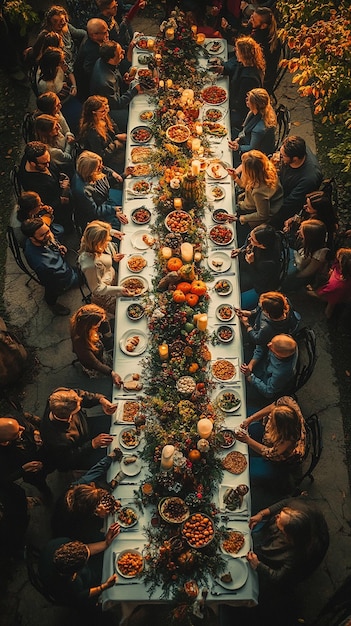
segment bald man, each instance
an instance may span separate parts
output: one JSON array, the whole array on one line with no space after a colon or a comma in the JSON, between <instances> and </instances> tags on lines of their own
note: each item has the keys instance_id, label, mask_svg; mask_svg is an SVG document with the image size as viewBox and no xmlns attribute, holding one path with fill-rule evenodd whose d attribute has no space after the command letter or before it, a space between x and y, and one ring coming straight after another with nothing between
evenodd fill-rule
<instances>
[{"instance_id":1,"label":"bald man","mask_svg":"<svg viewBox=\"0 0 351 626\"><path fill-rule=\"evenodd\" d=\"M296 341L289 335L283 334L276 335L268 344L266 348L260 346L256 346L252 359L248 364L241 364L241 370L252 389L262 396L273 399L290 391L295 377L298 352Z\"/></svg>"},{"instance_id":2,"label":"bald man","mask_svg":"<svg viewBox=\"0 0 351 626\"><path fill-rule=\"evenodd\" d=\"M81 102L84 102L89 95L89 84L91 73L96 62L99 57L100 46L104 43L109 40L109 33L108 26L104 20L97 18L93 18L88 21L87 26L87 35L82 42L75 62L74 71L77 83L78 97Z\"/></svg>"},{"instance_id":3,"label":"bald man","mask_svg":"<svg viewBox=\"0 0 351 626\"><path fill-rule=\"evenodd\" d=\"M16 417L10 416L0 418L0 482L12 482L22 478L24 481L34 485L41 491L44 496L50 496L50 490L45 480L48 473L52 471L43 454L42 447L42 442L37 424L30 421L32 419L40 422L39 418L27 414L28 418L18 410L14 410Z\"/></svg>"}]
</instances>

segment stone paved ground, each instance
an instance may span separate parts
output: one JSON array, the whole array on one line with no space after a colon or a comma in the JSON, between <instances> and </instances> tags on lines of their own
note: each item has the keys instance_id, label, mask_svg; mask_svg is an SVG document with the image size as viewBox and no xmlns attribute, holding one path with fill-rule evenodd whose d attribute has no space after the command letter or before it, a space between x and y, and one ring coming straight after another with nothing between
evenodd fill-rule
<instances>
[{"instance_id":1,"label":"stone paved ground","mask_svg":"<svg viewBox=\"0 0 351 626\"><path fill-rule=\"evenodd\" d=\"M347 471L345 463L344 439L339 402L339 394L332 365L328 334L321 303L302 296L296 296L293 303L301 313L305 324L313 326L317 334L318 359L315 371L311 380L299 394L299 401L306 415L314 411L318 412L323 423L325 449L320 463L315 472L315 482L307 487L309 493L321 507L327 519L330 530L331 540L330 548L323 564L298 590L297 597L300 618L308 624L349 573L349 556L351 552L350 524L351 508ZM26 279L20 272L8 252L5 298L8 309L8 321L22 328L29 345L36 346L39 365L38 374L27 388L24 403L26 409L42 414L46 399L51 390L59 385L64 385L109 393L107 382L89 380L82 376L79 368L71 365L72 356L67 318L53 317L43 301L42 289L34 283L25 286ZM0 623L9 626L61 626L63 621L68 626L81 623L79 617L66 609L52 606L34 590L28 580L24 563L17 562L6 570L2 569L0 584L3 594L0 607ZM285 102L292 112L293 124L292 132L303 136L313 150L315 146L310 110L306 102L298 98L287 76L282 86L279 102ZM49 511L38 508L32 511L28 539L41 546L49 536ZM156 615L140 613L133 621L132 626L140 624L157 626L165 621ZM65 295L61 301L75 311L81 304L81 297L78 290ZM151 28L149 22L134 20L134 28L151 34L156 32L156 27ZM54 473L49 480L56 493L62 491L64 480ZM118 624L118 613L111 619L110 624ZM75 247L77 242L72 241L71 246Z\"/></svg>"}]
</instances>

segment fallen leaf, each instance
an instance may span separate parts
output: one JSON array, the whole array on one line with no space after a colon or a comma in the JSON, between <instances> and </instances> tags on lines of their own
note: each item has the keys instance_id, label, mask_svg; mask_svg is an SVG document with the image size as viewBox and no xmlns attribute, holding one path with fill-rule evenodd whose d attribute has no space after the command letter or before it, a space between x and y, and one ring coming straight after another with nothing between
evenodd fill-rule
<instances>
[{"instance_id":1,"label":"fallen leaf","mask_svg":"<svg viewBox=\"0 0 351 626\"><path fill-rule=\"evenodd\" d=\"M296 126L300 126L301 124L301 122L297 121L291 123L293 124L291 125Z\"/></svg>"},{"instance_id":2,"label":"fallen leaf","mask_svg":"<svg viewBox=\"0 0 351 626\"><path fill-rule=\"evenodd\" d=\"M350 375L350 371L346 370L345 371L346 376L350 377L351 373Z\"/></svg>"}]
</instances>

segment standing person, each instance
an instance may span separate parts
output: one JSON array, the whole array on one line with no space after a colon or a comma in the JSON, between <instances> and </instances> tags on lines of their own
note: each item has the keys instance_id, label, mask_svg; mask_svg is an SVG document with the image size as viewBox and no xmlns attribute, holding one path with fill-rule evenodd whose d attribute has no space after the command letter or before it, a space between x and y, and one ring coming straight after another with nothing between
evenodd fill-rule
<instances>
[{"instance_id":1,"label":"standing person","mask_svg":"<svg viewBox=\"0 0 351 626\"><path fill-rule=\"evenodd\" d=\"M300 244L299 249L294 251L295 264L296 270L293 274L288 275L286 282L284 284L284 290L288 291L295 291L302 288L311 282L319 281L319 285L324 282L327 276L327 256L330 251L326 245L327 233L325 225L319 220L313 219L309 219L301 223L298 233Z\"/></svg>"},{"instance_id":2,"label":"standing person","mask_svg":"<svg viewBox=\"0 0 351 626\"><path fill-rule=\"evenodd\" d=\"M88 304L79 308L72 317L70 321L70 325L72 348L82 366L83 370L89 377L106 376L110 376L114 385L121 386L121 378L117 373L113 371L112 365L113 335L104 309L94 304Z\"/></svg>"},{"instance_id":3,"label":"standing person","mask_svg":"<svg viewBox=\"0 0 351 626\"><path fill-rule=\"evenodd\" d=\"M334 312L336 305L340 303L351 301L351 248L340 248L336 254L336 259L333 265L327 284L316 291L318 297L327 302L325 313L327 320L331 318Z\"/></svg>"},{"instance_id":4,"label":"standing person","mask_svg":"<svg viewBox=\"0 0 351 626\"><path fill-rule=\"evenodd\" d=\"M105 165L115 170L119 169L123 171L125 159L125 143L127 137L125 133L120 133L118 127L111 119L109 115L109 107L107 98L95 95L88 98L83 106L82 116L80 122L80 129L79 140L84 149L95 153L101 156Z\"/></svg>"},{"instance_id":5,"label":"standing person","mask_svg":"<svg viewBox=\"0 0 351 626\"><path fill-rule=\"evenodd\" d=\"M104 309L108 313L110 317L114 317L116 305L116 298L120 296L134 295L126 289L117 285L117 276L113 264L114 259L118 261L125 255L116 255L116 250L111 241L111 225L97 220L89 223L84 231L81 242L79 253L79 262L81 269L84 274L92 294L93 302Z\"/></svg>"},{"instance_id":6,"label":"standing person","mask_svg":"<svg viewBox=\"0 0 351 626\"><path fill-rule=\"evenodd\" d=\"M62 294L78 284L78 276L76 270L69 265L64 258L67 248L56 242L49 228L41 218L35 218L24 221L21 227L22 231L27 239L25 244L24 253L28 264L38 277L45 290L44 298L54 315L64 316L70 314L70 309L57 302L57 298Z\"/></svg>"},{"instance_id":7,"label":"standing person","mask_svg":"<svg viewBox=\"0 0 351 626\"><path fill-rule=\"evenodd\" d=\"M73 469L89 469L105 455L105 449L112 443L114 438L109 433L111 417L117 407L101 394L97 393L92 393L78 389L58 388L49 397L42 420L40 430L45 451L59 471L65 471ZM88 418L84 409L94 407L100 405L105 415L101 416Z\"/></svg>"},{"instance_id":8,"label":"standing person","mask_svg":"<svg viewBox=\"0 0 351 626\"><path fill-rule=\"evenodd\" d=\"M273 223L278 228L282 228L286 220L291 217L297 212L301 211L305 202L306 194L314 191L318 189L322 181L323 176L320 166L316 157L307 146L303 138L298 136L288 136L284 141L280 149L280 165L278 169L279 177L283 188L284 196L283 206L275 217Z\"/></svg>"},{"instance_id":9,"label":"standing person","mask_svg":"<svg viewBox=\"0 0 351 626\"><path fill-rule=\"evenodd\" d=\"M83 103L89 95L89 86L91 74L96 61L99 57L100 46L109 39L109 33L107 24L104 20L93 18L88 21L87 26L87 34L80 46L74 67L77 82L78 98Z\"/></svg>"},{"instance_id":10,"label":"standing person","mask_svg":"<svg viewBox=\"0 0 351 626\"><path fill-rule=\"evenodd\" d=\"M254 149L262 152L267 155L273 154L275 145L275 133L277 126L277 120L275 112L270 101L269 95L265 89L258 88L250 90L247 94L247 103L249 111L244 121L242 129L236 139L229 142L229 147L240 155ZM239 168L236 169L237 173L239 173Z\"/></svg>"}]
</instances>

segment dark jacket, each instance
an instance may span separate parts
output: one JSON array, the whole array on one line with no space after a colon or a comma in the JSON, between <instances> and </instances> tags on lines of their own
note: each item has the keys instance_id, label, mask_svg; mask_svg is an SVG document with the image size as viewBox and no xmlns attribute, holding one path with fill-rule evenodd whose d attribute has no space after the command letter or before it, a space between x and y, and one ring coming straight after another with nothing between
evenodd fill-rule
<instances>
[{"instance_id":1,"label":"dark jacket","mask_svg":"<svg viewBox=\"0 0 351 626\"><path fill-rule=\"evenodd\" d=\"M78 96L80 101L84 102L90 94L89 93L89 83L92 71L97 60L99 59L100 47L99 43L92 41L87 35L83 40L80 46L77 57L74 64L74 72L76 80Z\"/></svg>"},{"instance_id":2,"label":"dark jacket","mask_svg":"<svg viewBox=\"0 0 351 626\"><path fill-rule=\"evenodd\" d=\"M241 127L245 118L249 111L246 102L247 93L254 88L262 87L262 80L263 78L259 70L255 67L246 67L239 63L238 62L235 66L234 72L230 80L229 88L229 92L231 115L231 125L237 128Z\"/></svg>"},{"instance_id":3,"label":"dark jacket","mask_svg":"<svg viewBox=\"0 0 351 626\"><path fill-rule=\"evenodd\" d=\"M267 291L277 290L279 286L281 267L281 245L279 236L277 234L275 245L270 249L266 249L254 247L254 263L248 264L240 254L240 269L241 291L245 291L254 288L259 295Z\"/></svg>"},{"instance_id":4,"label":"dark jacket","mask_svg":"<svg viewBox=\"0 0 351 626\"><path fill-rule=\"evenodd\" d=\"M297 332L301 318L299 314L293 310L291 305L289 312L286 318L282 320L273 320L266 316L261 307L257 307L254 311L251 311L251 315L255 316L252 325L252 330L247 333L248 336L251 342L257 345L266 346L276 334L289 334L293 336Z\"/></svg>"},{"instance_id":5,"label":"dark jacket","mask_svg":"<svg viewBox=\"0 0 351 626\"><path fill-rule=\"evenodd\" d=\"M50 243L46 245L37 246L32 243L30 239L27 239L25 244L24 253L27 261L32 270L35 272L43 286L49 285L54 282L58 292L63 292L69 289L76 280L76 271L68 264L55 243Z\"/></svg>"},{"instance_id":6,"label":"dark jacket","mask_svg":"<svg viewBox=\"0 0 351 626\"><path fill-rule=\"evenodd\" d=\"M61 202L60 198L61 194L61 189L59 183L59 171L57 167L54 163L50 163L49 169L50 175L39 172L30 172L25 169L27 161L24 155L19 166L18 176L20 184L24 191L34 191L38 193L43 203L52 207L55 212L60 211L61 206Z\"/></svg>"},{"instance_id":7,"label":"dark jacket","mask_svg":"<svg viewBox=\"0 0 351 626\"><path fill-rule=\"evenodd\" d=\"M273 154L275 147L275 133L276 127L266 127L260 113L255 114L249 112L244 121L242 130L239 134L237 138L240 147L239 149L242 154L253 149L259 150L267 155Z\"/></svg>"},{"instance_id":8,"label":"dark jacket","mask_svg":"<svg viewBox=\"0 0 351 626\"><path fill-rule=\"evenodd\" d=\"M77 173L73 176L72 183L72 193L76 208L75 215L77 222L84 229L86 224L93 220L101 220L112 224L114 228L120 228L120 223L116 216L116 202L110 201L109 196L110 186L109 177L111 170L104 168L103 171L107 175L94 183L86 183Z\"/></svg>"},{"instance_id":9,"label":"dark jacket","mask_svg":"<svg viewBox=\"0 0 351 626\"><path fill-rule=\"evenodd\" d=\"M279 226L287 219L302 209L305 201L306 194L319 189L323 176L320 165L316 157L308 147L305 161L299 168L293 168L286 164L282 164L280 168L279 176L284 192L283 206L275 218L281 218Z\"/></svg>"},{"instance_id":10,"label":"dark jacket","mask_svg":"<svg viewBox=\"0 0 351 626\"><path fill-rule=\"evenodd\" d=\"M105 61L100 58L95 63L90 82L90 94L99 95L107 98L111 110L115 110L126 109L134 96L138 93L136 87L129 89L123 94L123 79L117 67L105 62Z\"/></svg>"}]
</instances>

